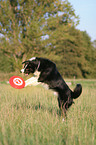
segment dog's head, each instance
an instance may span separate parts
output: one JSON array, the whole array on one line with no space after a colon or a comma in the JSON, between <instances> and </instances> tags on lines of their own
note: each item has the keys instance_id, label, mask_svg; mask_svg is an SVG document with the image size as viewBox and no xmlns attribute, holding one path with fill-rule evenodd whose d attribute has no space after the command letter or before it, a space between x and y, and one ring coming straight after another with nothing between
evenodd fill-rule
<instances>
[{"instance_id":1,"label":"dog's head","mask_svg":"<svg viewBox=\"0 0 96 145\"><path fill-rule=\"evenodd\" d=\"M24 68L23 69L22 68L20 72L23 73L25 73L25 75L30 75L28 74L33 73L39 68L39 64L40 65L38 60L34 57L35 58L32 58L28 60L23 62L22 64L24 64Z\"/></svg>"}]
</instances>

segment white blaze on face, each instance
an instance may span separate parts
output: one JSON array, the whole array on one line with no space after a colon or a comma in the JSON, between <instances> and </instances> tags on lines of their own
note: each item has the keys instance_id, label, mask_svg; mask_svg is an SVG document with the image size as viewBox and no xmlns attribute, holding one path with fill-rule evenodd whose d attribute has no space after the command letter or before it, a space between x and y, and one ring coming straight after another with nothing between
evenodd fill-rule
<instances>
[{"instance_id":1,"label":"white blaze on face","mask_svg":"<svg viewBox=\"0 0 96 145\"><path fill-rule=\"evenodd\" d=\"M24 71L26 68L28 64L27 64L24 69L21 69L21 72L24 73Z\"/></svg>"},{"instance_id":2,"label":"white blaze on face","mask_svg":"<svg viewBox=\"0 0 96 145\"><path fill-rule=\"evenodd\" d=\"M28 64L23 68L25 69L21 69L21 71L23 74ZM36 59L36 57L33 57L28 60L31 61L32 61Z\"/></svg>"},{"instance_id":3,"label":"white blaze on face","mask_svg":"<svg viewBox=\"0 0 96 145\"><path fill-rule=\"evenodd\" d=\"M28 60L30 61L37 59L35 58L37 57L33 57Z\"/></svg>"}]
</instances>

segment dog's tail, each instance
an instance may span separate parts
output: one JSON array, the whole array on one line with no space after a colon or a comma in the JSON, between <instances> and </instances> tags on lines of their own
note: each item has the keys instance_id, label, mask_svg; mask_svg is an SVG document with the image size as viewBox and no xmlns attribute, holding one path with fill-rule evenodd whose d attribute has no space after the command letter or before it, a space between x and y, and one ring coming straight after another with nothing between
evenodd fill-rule
<instances>
[{"instance_id":1,"label":"dog's tail","mask_svg":"<svg viewBox=\"0 0 96 145\"><path fill-rule=\"evenodd\" d=\"M82 88L81 84L77 84L73 92L72 93L72 98L75 99L79 97L82 92Z\"/></svg>"}]
</instances>

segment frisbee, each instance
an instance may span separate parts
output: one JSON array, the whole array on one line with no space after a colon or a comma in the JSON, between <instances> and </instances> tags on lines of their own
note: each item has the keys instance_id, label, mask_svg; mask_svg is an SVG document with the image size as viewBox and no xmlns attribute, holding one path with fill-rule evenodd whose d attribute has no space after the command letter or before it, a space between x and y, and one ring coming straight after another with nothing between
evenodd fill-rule
<instances>
[{"instance_id":1,"label":"frisbee","mask_svg":"<svg viewBox=\"0 0 96 145\"><path fill-rule=\"evenodd\" d=\"M25 81L23 80L24 79L18 76L12 76L9 80L10 85L14 88L19 89L25 88L24 87L25 85Z\"/></svg>"}]
</instances>

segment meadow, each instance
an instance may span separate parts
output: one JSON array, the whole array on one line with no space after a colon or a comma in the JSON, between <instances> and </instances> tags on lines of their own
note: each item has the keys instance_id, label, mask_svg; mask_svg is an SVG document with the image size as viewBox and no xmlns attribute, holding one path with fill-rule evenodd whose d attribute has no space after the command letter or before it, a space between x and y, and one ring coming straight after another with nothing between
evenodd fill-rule
<instances>
[{"instance_id":1,"label":"meadow","mask_svg":"<svg viewBox=\"0 0 96 145\"><path fill-rule=\"evenodd\" d=\"M67 80L67 81L71 82L70 88L72 89L75 87L76 83L80 82L81 83L83 87L83 91L81 96L76 100L74 100L75 104L68 110L67 115L67 119L64 120L62 115L60 115L60 112L58 106L57 98L53 93L51 90L46 90L40 86L34 87L33 86L24 88L19 90L13 88L8 84L5 83L7 82L1 82L0 85L0 145L96 145L96 80Z\"/></svg>"}]
</instances>

